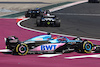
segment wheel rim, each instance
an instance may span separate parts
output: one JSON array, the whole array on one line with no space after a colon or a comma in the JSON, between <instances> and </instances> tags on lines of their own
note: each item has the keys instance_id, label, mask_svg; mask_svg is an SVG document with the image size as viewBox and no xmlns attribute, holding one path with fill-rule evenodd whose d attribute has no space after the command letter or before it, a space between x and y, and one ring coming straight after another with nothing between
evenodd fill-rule
<instances>
[{"instance_id":1,"label":"wheel rim","mask_svg":"<svg viewBox=\"0 0 100 67\"><path fill-rule=\"evenodd\" d=\"M86 41L85 43L84 41L83 48L83 49L85 53L91 53L91 52L93 49L93 43L90 41Z\"/></svg>"},{"instance_id":2,"label":"wheel rim","mask_svg":"<svg viewBox=\"0 0 100 67\"><path fill-rule=\"evenodd\" d=\"M24 53L26 51L26 47L22 45L22 46L19 47L19 51L22 53Z\"/></svg>"},{"instance_id":3,"label":"wheel rim","mask_svg":"<svg viewBox=\"0 0 100 67\"><path fill-rule=\"evenodd\" d=\"M16 52L20 55L26 55L28 52L28 46L25 44L18 44L16 48Z\"/></svg>"},{"instance_id":4,"label":"wheel rim","mask_svg":"<svg viewBox=\"0 0 100 67\"><path fill-rule=\"evenodd\" d=\"M91 50L92 47L91 44L85 44L86 51L87 50Z\"/></svg>"}]
</instances>

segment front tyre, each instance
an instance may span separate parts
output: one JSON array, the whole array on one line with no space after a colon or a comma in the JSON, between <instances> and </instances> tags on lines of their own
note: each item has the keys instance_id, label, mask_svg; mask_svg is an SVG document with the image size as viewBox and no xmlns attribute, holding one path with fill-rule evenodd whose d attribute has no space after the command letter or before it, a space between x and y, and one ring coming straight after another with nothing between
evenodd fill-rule
<instances>
[{"instance_id":1,"label":"front tyre","mask_svg":"<svg viewBox=\"0 0 100 67\"><path fill-rule=\"evenodd\" d=\"M83 44L83 51L86 53L91 53L91 52L93 49L93 43L90 41L85 41Z\"/></svg>"},{"instance_id":2,"label":"front tyre","mask_svg":"<svg viewBox=\"0 0 100 67\"><path fill-rule=\"evenodd\" d=\"M40 20L37 20L36 22L38 28L39 26L40 28L41 24Z\"/></svg>"},{"instance_id":3,"label":"front tyre","mask_svg":"<svg viewBox=\"0 0 100 67\"><path fill-rule=\"evenodd\" d=\"M31 16L30 15L28 12L27 12L25 12L25 16L26 18Z\"/></svg>"},{"instance_id":4,"label":"front tyre","mask_svg":"<svg viewBox=\"0 0 100 67\"><path fill-rule=\"evenodd\" d=\"M29 50L27 45L23 43L22 44L18 44L15 49L17 50L15 50L18 55L26 55L27 54Z\"/></svg>"}]
</instances>

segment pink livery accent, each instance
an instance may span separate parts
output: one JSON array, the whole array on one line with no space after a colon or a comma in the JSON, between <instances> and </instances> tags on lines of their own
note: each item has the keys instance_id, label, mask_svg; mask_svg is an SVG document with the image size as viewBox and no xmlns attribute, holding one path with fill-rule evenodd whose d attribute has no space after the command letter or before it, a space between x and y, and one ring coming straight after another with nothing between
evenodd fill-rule
<instances>
[{"instance_id":1,"label":"pink livery accent","mask_svg":"<svg viewBox=\"0 0 100 67\"><path fill-rule=\"evenodd\" d=\"M49 43L51 44L43 44L33 49L30 50L33 51L53 51L61 46L65 45L65 43L51 43L53 44Z\"/></svg>"},{"instance_id":2,"label":"pink livery accent","mask_svg":"<svg viewBox=\"0 0 100 67\"><path fill-rule=\"evenodd\" d=\"M19 49L20 52L23 53L25 52L25 50L23 51L20 49L25 47L24 46L21 46Z\"/></svg>"}]
</instances>

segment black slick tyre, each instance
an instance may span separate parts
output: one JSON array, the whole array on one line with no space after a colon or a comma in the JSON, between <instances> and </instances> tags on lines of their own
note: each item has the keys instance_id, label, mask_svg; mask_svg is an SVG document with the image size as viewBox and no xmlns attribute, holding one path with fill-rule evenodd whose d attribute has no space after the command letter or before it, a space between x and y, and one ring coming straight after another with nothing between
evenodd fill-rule
<instances>
[{"instance_id":1,"label":"black slick tyre","mask_svg":"<svg viewBox=\"0 0 100 67\"><path fill-rule=\"evenodd\" d=\"M55 23L56 28L57 27L60 27L60 20L58 18Z\"/></svg>"},{"instance_id":2,"label":"black slick tyre","mask_svg":"<svg viewBox=\"0 0 100 67\"><path fill-rule=\"evenodd\" d=\"M93 51L93 46L94 46L92 42L90 41L84 41L81 45L80 43L77 49L77 52L86 53L91 53L92 49Z\"/></svg>"},{"instance_id":3,"label":"black slick tyre","mask_svg":"<svg viewBox=\"0 0 100 67\"><path fill-rule=\"evenodd\" d=\"M41 26L41 20L40 22L41 18L40 16L38 17L37 17L36 21L37 27Z\"/></svg>"}]
</instances>

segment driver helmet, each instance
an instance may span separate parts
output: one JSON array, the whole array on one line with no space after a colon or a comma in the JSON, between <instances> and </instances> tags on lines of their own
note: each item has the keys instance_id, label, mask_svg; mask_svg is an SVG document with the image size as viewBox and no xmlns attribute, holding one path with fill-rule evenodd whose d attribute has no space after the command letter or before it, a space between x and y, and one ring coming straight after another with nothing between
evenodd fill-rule
<instances>
[{"instance_id":1,"label":"driver helmet","mask_svg":"<svg viewBox=\"0 0 100 67\"><path fill-rule=\"evenodd\" d=\"M53 39L57 39L57 37L53 37Z\"/></svg>"},{"instance_id":2,"label":"driver helmet","mask_svg":"<svg viewBox=\"0 0 100 67\"><path fill-rule=\"evenodd\" d=\"M37 8L34 9L38 10L40 9L38 5Z\"/></svg>"}]
</instances>

